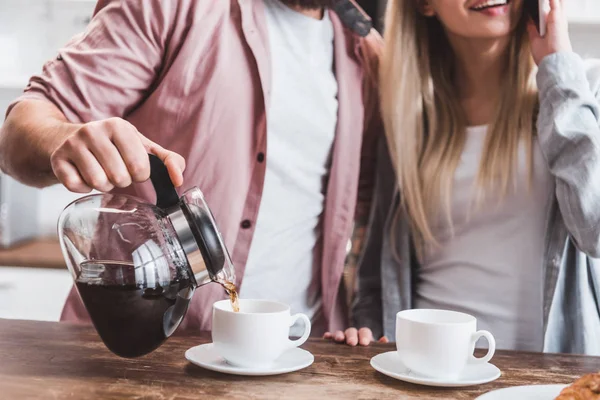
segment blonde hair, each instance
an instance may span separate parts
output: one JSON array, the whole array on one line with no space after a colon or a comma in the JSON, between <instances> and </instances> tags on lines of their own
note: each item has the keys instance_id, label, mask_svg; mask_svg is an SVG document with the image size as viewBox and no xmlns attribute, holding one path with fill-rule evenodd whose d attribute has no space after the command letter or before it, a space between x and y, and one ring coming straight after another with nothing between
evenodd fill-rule
<instances>
[{"instance_id":1,"label":"blonde hair","mask_svg":"<svg viewBox=\"0 0 600 400\"><path fill-rule=\"evenodd\" d=\"M452 78L453 54L442 25L437 19L424 17L417 9L417 0L389 0L386 16L385 47L380 69L382 112L390 154L396 173L402 196L402 205L398 212L407 214L419 256L425 244L438 244L432 229L432 220L440 210L445 210L450 223L450 198L455 171L460 160L466 139L466 123ZM509 45L505 81L495 117L488 129L476 183L478 200L494 191L502 197L509 191L518 158L518 146L523 142L528 150L530 178L532 167L532 140L535 133L535 117L537 105L537 91L535 83L534 65L530 52L524 18L519 23Z\"/></svg>"}]
</instances>

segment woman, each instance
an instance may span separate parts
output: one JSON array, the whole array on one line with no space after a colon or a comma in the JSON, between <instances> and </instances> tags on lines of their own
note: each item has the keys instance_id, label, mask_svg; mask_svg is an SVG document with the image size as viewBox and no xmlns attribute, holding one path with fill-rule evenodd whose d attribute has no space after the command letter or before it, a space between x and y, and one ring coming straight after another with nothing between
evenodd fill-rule
<instances>
[{"instance_id":1,"label":"woman","mask_svg":"<svg viewBox=\"0 0 600 400\"><path fill-rule=\"evenodd\" d=\"M542 38L523 9L523 0L391 0L387 12L386 50L381 69L382 107L387 139L381 146L376 195L369 236L359 271L359 287L354 309L354 326L365 327L326 335L352 345L369 343L374 336L394 338L396 312L411 308L441 308L466 312L478 317L478 328L492 330L500 349L600 354L600 261L600 220L600 63L586 62L572 52L565 14L560 0L551 0L547 34Z\"/></svg>"}]
</instances>

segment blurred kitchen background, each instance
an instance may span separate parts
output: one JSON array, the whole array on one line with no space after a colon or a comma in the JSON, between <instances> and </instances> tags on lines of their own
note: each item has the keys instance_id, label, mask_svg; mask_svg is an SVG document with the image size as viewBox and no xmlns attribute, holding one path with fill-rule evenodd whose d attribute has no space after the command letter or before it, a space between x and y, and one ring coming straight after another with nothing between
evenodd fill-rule
<instances>
[{"instance_id":1,"label":"blurred kitchen background","mask_svg":"<svg viewBox=\"0 0 600 400\"><path fill-rule=\"evenodd\" d=\"M78 196L58 186L40 190L25 187L0 173L0 264L0 318L17 318L41 320L58 320L61 309L71 284L71 279L64 266L56 241L56 221L63 208ZM29 77L39 71L46 60L55 57L57 49L64 45L73 35L84 30L90 19L96 2L92 0L0 0L0 117L0 125L4 118L5 109L26 85ZM585 57L600 57L600 0L564 0L569 12L571 35L576 51ZM368 13L373 16L378 28L382 29L381 16L384 11L386 0L358 0ZM220 0L201 0L206 1L224 1Z\"/></svg>"}]
</instances>

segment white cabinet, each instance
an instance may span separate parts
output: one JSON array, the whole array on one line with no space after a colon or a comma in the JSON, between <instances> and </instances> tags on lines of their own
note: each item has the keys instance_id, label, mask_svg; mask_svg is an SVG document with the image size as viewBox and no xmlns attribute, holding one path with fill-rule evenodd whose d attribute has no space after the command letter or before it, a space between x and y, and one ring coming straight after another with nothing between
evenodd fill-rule
<instances>
[{"instance_id":1,"label":"white cabinet","mask_svg":"<svg viewBox=\"0 0 600 400\"><path fill-rule=\"evenodd\" d=\"M58 321L67 296L72 284L71 274L66 270L42 268L8 267L0 267L0 318L37 320L44 321Z\"/></svg>"}]
</instances>

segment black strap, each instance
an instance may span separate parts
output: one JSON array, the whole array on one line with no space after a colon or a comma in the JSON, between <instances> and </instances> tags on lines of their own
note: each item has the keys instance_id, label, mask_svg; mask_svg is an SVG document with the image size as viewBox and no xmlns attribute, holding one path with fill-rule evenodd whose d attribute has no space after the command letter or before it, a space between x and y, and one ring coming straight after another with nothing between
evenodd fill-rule
<instances>
[{"instance_id":1,"label":"black strap","mask_svg":"<svg viewBox=\"0 0 600 400\"><path fill-rule=\"evenodd\" d=\"M156 193L157 198L156 205L162 209L167 209L179 204L179 196L169 176L168 170L162 160L153 154L149 154L149 158L151 170L150 178Z\"/></svg>"},{"instance_id":2,"label":"black strap","mask_svg":"<svg viewBox=\"0 0 600 400\"><path fill-rule=\"evenodd\" d=\"M339 0L333 7L333 9L339 17L342 22L346 27L362 37L368 36L373 26L373 22L366 12L353 0Z\"/></svg>"}]
</instances>

